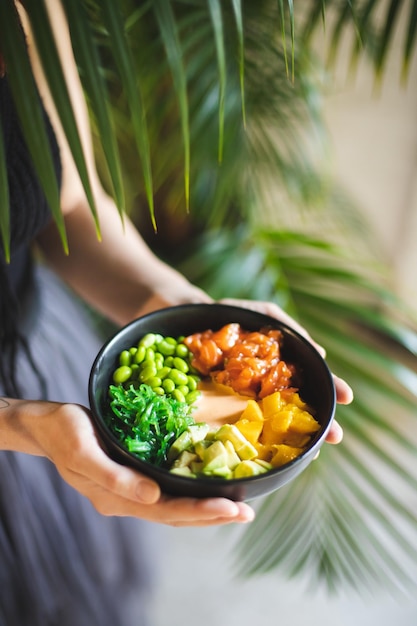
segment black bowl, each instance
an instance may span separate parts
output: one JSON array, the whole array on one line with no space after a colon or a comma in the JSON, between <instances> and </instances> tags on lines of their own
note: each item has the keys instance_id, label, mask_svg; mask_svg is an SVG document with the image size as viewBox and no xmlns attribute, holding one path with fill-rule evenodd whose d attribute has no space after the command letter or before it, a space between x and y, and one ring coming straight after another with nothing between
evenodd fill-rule
<instances>
[{"instance_id":1,"label":"black bowl","mask_svg":"<svg viewBox=\"0 0 417 626\"><path fill-rule=\"evenodd\" d=\"M116 461L132 467L154 479L166 494L185 497L224 497L238 501L249 500L275 491L296 477L306 468L316 455L324 441L334 416L336 403L333 379L326 363L316 349L301 335L286 325L268 316L244 308L218 304L191 304L167 308L147 315L132 322L120 330L102 347L93 364L89 381L89 397L93 421L102 445L108 455ZM135 344L148 332L155 332L167 336L187 335L208 329L217 330L227 323L238 323L246 330L255 331L267 326L281 330L283 335L282 358L294 364L301 375L300 395L315 411L315 417L321 426L301 455L287 464L260 475L246 478L228 480L220 478L191 478L178 475L141 460L126 450L106 426L104 416L110 414L108 390L121 351Z\"/></svg>"}]
</instances>

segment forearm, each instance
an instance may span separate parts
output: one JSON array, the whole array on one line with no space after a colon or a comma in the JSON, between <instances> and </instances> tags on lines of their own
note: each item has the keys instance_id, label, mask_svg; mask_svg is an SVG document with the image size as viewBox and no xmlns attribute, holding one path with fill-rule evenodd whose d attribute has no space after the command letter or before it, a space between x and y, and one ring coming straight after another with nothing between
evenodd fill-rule
<instances>
[{"instance_id":1,"label":"forearm","mask_svg":"<svg viewBox=\"0 0 417 626\"><path fill-rule=\"evenodd\" d=\"M48 419L56 414L58 404L50 402L36 402L2 397L0 400L0 450L6 450L26 453L39 456L46 456L45 451L36 435L36 428L40 426L40 420Z\"/></svg>"},{"instance_id":2,"label":"forearm","mask_svg":"<svg viewBox=\"0 0 417 626\"><path fill-rule=\"evenodd\" d=\"M94 224L88 209L83 203L65 216L70 250L69 255L65 255L55 225L51 223L38 239L48 262L76 292L99 311L118 324L125 324L138 315L157 308L189 302L209 301L208 296L191 284L180 274L165 264L152 253L130 221L126 218L123 226L121 219L111 199L102 194L99 199L99 211L102 240L98 242Z\"/></svg>"}]
</instances>

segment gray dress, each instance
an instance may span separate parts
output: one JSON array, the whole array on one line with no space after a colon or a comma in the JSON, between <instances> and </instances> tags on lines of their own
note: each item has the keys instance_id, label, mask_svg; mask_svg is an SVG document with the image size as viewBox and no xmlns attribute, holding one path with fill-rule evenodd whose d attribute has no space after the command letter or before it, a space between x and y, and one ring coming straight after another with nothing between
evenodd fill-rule
<instances>
[{"instance_id":1,"label":"gray dress","mask_svg":"<svg viewBox=\"0 0 417 626\"><path fill-rule=\"evenodd\" d=\"M147 607L153 589L157 536L157 526L133 519L104 517L98 514L88 501L61 479L53 464L45 458L0 450L0 626L141 626L148 624ZM44 267L34 264L29 253L31 240L50 217L35 179L14 112L6 78L0 79L0 121L3 125L8 169L12 217L12 264L8 267L0 260L0 394L7 395L10 362L15 364L15 383L20 390L19 397L79 403L88 406L87 389L90 367L103 340L97 335L86 311L54 274ZM59 177L59 159L53 142L57 166ZM17 358L10 357L16 348ZM25 341L16 342L17 336Z\"/></svg>"}]
</instances>

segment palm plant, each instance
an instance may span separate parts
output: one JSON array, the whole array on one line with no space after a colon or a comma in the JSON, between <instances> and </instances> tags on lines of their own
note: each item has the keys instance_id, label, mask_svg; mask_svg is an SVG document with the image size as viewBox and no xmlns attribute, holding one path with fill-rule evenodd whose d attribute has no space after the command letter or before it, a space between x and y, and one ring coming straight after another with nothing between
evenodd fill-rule
<instances>
[{"instance_id":1,"label":"palm plant","mask_svg":"<svg viewBox=\"0 0 417 626\"><path fill-rule=\"evenodd\" d=\"M327 69L315 53L314 33L326 23L331 32L330 58L335 58L343 32L352 30L352 64L364 53L374 65L376 78L381 77L398 13L408 11L403 70L404 80L416 45L417 1L389 2L381 22L382 0L360 2L305 0L296 12L292 2L221 0L63 0L96 136L97 159L103 179L122 212L129 211L151 246L214 297L247 297L275 301L296 317L327 350L330 367L354 386L355 400L351 407L339 407L337 416L346 431L343 446L323 448L320 458L291 485L257 503L258 519L242 533L235 533L234 555L238 571L254 574L281 568L289 575L304 574L336 591L341 587L403 589L415 582L417 557L416 468L417 347L416 317L397 296L388 271L377 250L369 250L372 233L345 191L326 175L326 132L320 111ZM10 80L29 145L39 165L39 173L66 246L65 232L42 126L32 109L31 82L24 45L20 37L12 0L0 2L0 39L10 72ZM96 215L72 114L42 0L25 1L48 81L93 210ZM0 226L4 249L8 250L8 199L0 135Z\"/></svg>"}]
</instances>

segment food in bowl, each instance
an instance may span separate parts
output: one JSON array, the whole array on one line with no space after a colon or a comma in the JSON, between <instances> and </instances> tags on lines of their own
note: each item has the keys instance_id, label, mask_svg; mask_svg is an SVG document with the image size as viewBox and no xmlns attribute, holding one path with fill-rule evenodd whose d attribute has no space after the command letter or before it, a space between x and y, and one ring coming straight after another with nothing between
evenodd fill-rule
<instances>
[{"instance_id":1,"label":"food in bowl","mask_svg":"<svg viewBox=\"0 0 417 626\"><path fill-rule=\"evenodd\" d=\"M236 479L259 475L292 461L305 450L312 437L320 428L313 411L301 398L296 384L297 374L296 367L281 358L282 331L266 327L253 331L246 330L238 322L231 322L214 331L210 328L184 337L172 337L148 331L134 346L125 346L120 353L109 390L111 412L107 419L108 427L130 453L145 461L161 466L176 474L191 478L219 477L225 479ZM211 392L211 397L222 399L224 424L218 425L218 414L211 423L199 420L199 405L204 407L206 395ZM227 407L237 397L242 409L228 414Z\"/></svg>"},{"instance_id":2,"label":"food in bowl","mask_svg":"<svg viewBox=\"0 0 417 626\"><path fill-rule=\"evenodd\" d=\"M89 395L92 420L102 447L113 460L128 465L156 481L165 494L183 497L224 497L236 500L249 500L266 495L282 487L301 473L310 463L317 454L330 428L336 405L334 382L326 362L310 342L285 324L269 316L241 307L214 303L180 305L153 312L135 320L119 330L104 344L92 365L89 382ZM282 333L281 350L281 359L293 368L292 384L320 427L310 438L309 442L301 454L279 466L259 474L225 480L222 476L213 475L192 477L173 472L162 465L143 460L128 450L109 426L110 421L117 420L110 406L109 389L111 385L120 390L128 381L113 381L114 372L120 367L126 367L126 362L120 363L121 353L133 346L137 348L139 340L150 333L179 339L210 329L215 332L226 325L237 323L245 330L257 332L262 328L277 329ZM192 425L196 422L207 423L212 430L226 424L236 424L251 399L255 400L253 395L245 395L214 381L207 375L199 376L198 391L201 395L194 407L185 417ZM261 409L265 398L256 400ZM287 391L282 389L279 394L284 398ZM138 380L134 385L146 384ZM180 376L176 387L181 386ZM285 445L292 446L289 439ZM265 435L268 428L265 423Z\"/></svg>"}]
</instances>

